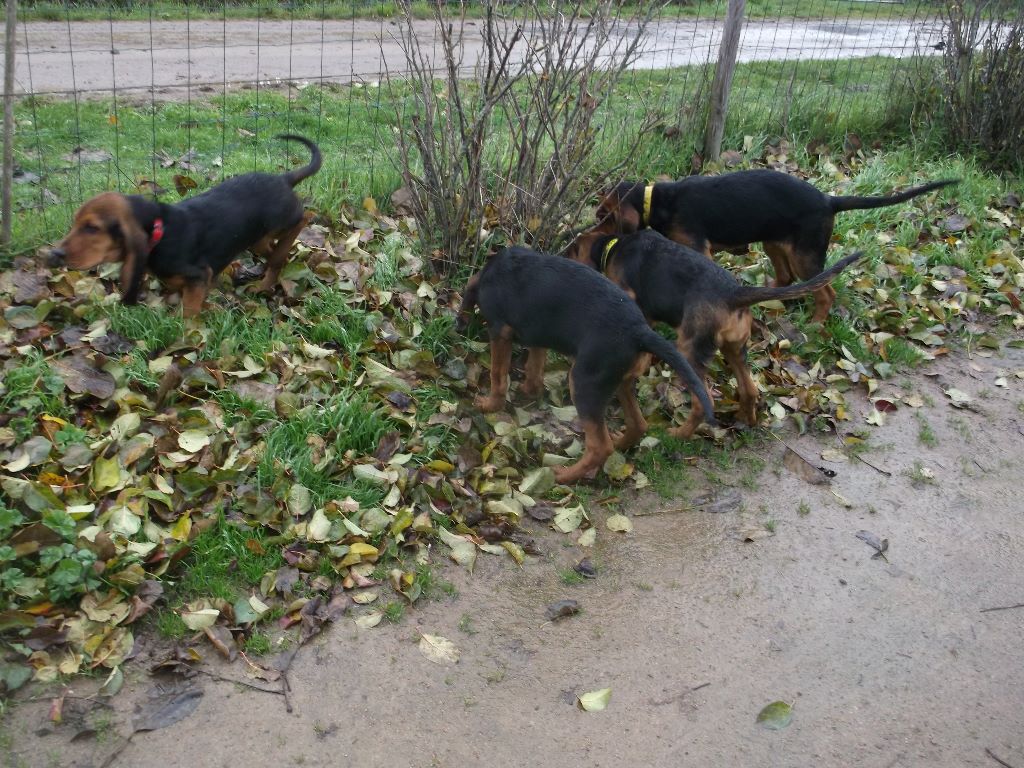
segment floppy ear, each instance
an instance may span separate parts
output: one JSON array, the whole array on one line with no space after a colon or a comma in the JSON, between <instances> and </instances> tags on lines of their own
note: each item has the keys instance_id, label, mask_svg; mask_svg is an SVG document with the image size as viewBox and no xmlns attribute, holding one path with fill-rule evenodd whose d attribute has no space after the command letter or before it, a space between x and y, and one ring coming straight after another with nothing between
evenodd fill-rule
<instances>
[{"instance_id":1,"label":"floppy ear","mask_svg":"<svg viewBox=\"0 0 1024 768\"><path fill-rule=\"evenodd\" d=\"M620 199L615 209L613 209L612 216L615 220L617 224L617 231L621 233L633 233L639 230L640 226L640 212L631 204L628 201Z\"/></svg>"},{"instance_id":2,"label":"floppy ear","mask_svg":"<svg viewBox=\"0 0 1024 768\"><path fill-rule=\"evenodd\" d=\"M123 252L123 259L120 274L120 285L123 305L135 305L138 301L138 296L147 265L148 253L148 238L146 232L134 217L125 217L117 220L111 227L111 236L120 241Z\"/></svg>"},{"instance_id":3,"label":"floppy ear","mask_svg":"<svg viewBox=\"0 0 1024 768\"><path fill-rule=\"evenodd\" d=\"M465 333L469 325L471 315L477 304L479 290L478 285L480 273L476 273L468 281L463 293L462 301L458 310L457 309L456 330L460 333Z\"/></svg>"},{"instance_id":4,"label":"floppy ear","mask_svg":"<svg viewBox=\"0 0 1024 768\"><path fill-rule=\"evenodd\" d=\"M597 224L593 229L604 234L627 234L636 232L640 227L640 214L638 210L619 194L612 192L603 198L597 212Z\"/></svg>"}]
</instances>

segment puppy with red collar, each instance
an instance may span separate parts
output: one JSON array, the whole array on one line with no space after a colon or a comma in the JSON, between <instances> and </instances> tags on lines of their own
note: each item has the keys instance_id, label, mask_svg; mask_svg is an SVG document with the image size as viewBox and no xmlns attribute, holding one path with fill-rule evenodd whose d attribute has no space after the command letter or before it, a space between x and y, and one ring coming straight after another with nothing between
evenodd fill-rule
<instances>
[{"instance_id":1,"label":"puppy with red collar","mask_svg":"<svg viewBox=\"0 0 1024 768\"><path fill-rule=\"evenodd\" d=\"M76 213L70 232L51 253L51 265L65 264L74 269L88 269L103 263L121 263L120 280L122 303L128 305L137 303L144 276L150 271L172 290L181 291L184 316L189 317L199 313L214 278L245 250L266 258L267 268L259 290L269 292L276 284L294 241L309 219L293 187L319 170L323 160L317 144L301 136L283 135L277 138L302 143L312 153L308 165L281 174L249 173L233 177L199 195L170 206L139 195L128 196L113 192L102 193L85 202Z\"/></svg>"}]
</instances>

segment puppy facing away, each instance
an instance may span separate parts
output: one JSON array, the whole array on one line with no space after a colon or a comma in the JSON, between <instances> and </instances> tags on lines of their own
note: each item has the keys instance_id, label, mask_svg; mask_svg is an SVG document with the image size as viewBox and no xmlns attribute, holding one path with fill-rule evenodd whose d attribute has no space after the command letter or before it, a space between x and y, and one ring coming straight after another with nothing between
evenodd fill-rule
<instances>
[{"instance_id":1,"label":"puppy facing away","mask_svg":"<svg viewBox=\"0 0 1024 768\"><path fill-rule=\"evenodd\" d=\"M318 171L323 159L316 143L297 135L282 135L277 138L301 143L311 152L310 164L281 174L251 173L235 176L198 195L175 204L160 203L143 196L106 192L91 198L77 210L70 232L51 253L51 265L65 264L74 269L85 270L103 263L121 262L120 287L123 304L136 304L145 274L150 271L170 289L181 292L184 316L198 314L214 278L246 249L266 259L267 267L259 290L272 291L294 241L307 222L304 206L293 187Z\"/></svg>"},{"instance_id":2,"label":"puppy facing away","mask_svg":"<svg viewBox=\"0 0 1024 768\"><path fill-rule=\"evenodd\" d=\"M594 230L609 234L629 234L647 226L677 242L710 256L713 251L745 249L751 243L761 242L775 270L775 286L787 286L795 280L809 280L823 270L837 212L890 206L958 182L958 180L939 180L884 197L834 196L821 192L806 181L778 171L761 169L732 172L716 176L691 176L679 181L650 184L623 182L601 196ZM823 323L834 301L835 291L827 283L814 291L815 309L812 320Z\"/></svg>"},{"instance_id":3,"label":"puppy facing away","mask_svg":"<svg viewBox=\"0 0 1024 768\"><path fill-rule=\"evenodd\" d=\"M572 483L601 467L613 450L613 441L606 427L605 413L612 396L617 393L624 412L625 430L614 441L615 448L626 449L640 440L648 427L635 396L635 379L651 365L650 352L669 364L690 390L709 424L714 424L711 403L702 382L682 355L649 327L636 304L622 290L594 270L569 260L544 254L522 247L510 247L496 253L466 286L460 316L478 306L487 323L491 351L490 394L476 402L485 413L502 409L506 398L513 340L517 339L530 348L523 392L529 395L540 395L546 350L550 348L574 359L569 376L570 391L585 432L585 451L573 466L554 469L558 483Z\"/></svg>"},{"instance_id":4,"label":"puppy facing away","mask_svg":"<svg viewBox=\"0 0 1024 768\"><path fill-rule=\"evenodd\" d=\"M566 253L570 258L602 272L634 298L648 320L666 322L677 331L677 348L702 378L712 357L718 349L736 376L741 419L751 426L757 426L758 391L747 366L746 351L752 324L751 306L764 301L793 299L820 290L845 268L862 256L860 252L847 256L806 282L780 287L753 287L740 285L731 273L692 249L669 240L652 229L618 237L591 232L580 236ZM701 420L702 400L695 402L688 422L669 432L678 437L689 437Z\"/></svg>"}]
</instances>

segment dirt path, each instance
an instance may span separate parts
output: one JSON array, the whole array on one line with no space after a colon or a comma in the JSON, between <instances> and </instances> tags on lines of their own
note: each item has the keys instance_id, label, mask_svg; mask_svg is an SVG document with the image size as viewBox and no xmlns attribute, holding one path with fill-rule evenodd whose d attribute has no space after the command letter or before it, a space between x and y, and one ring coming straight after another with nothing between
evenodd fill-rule
<instances>
[{"instance_id":1,"label":"dirt path","mask_svg":"<svg viewBox=\"0 0 1024 768\"><path fill-rule=\"evenodd\" d=\"M631 535L609 533L600 507L598 543L589 551L534 526L545 554L516 569L506 560L482 555L474 576L454 565L438 566L437 575L456 584L459 596L412 609L401 623L363 631L347 618L301 650L291 670L295 713L286 715L282 699L200 676L195 682L205 692L194 715L174 726L136 736L114 766L307 766L596 766L858 766L883 768L996 766L987 749L1011 766L1024 766L1024 608L981 613L980 609L1024 603L1024 507L1020 499L1024 430L1023 352L1008 348L997 357L954 355L911 379L896 377L881 388L893 401L917 393L926 404L916 409L904 404L872 433L866 459L887 475L859 461L836 463L832 489L853 504L847 509L826 486L810 485L782 465L783 444L770 440L752 452L767 462L760 474L709 467L689 471L693 486L671 501L644 495L625 507L636 527ZM17 704L3 725L13 742L10 766L99 765L154 681L146 674L148 648L129 668L129 684L116 699L105 740L69 743L70 727L46 736L31 735L46 721L48 700ZM460 646L462 659L448 668L431 663L416 649L419 632L443 635ZM759 709L778 698L793 704L794 720L785 730L768 731L754 724ZM557 574L586 554L599 567L596 580L565 586ZM836 440L784 433L784 440L814 462ZM585 713L573 705L575 694L612 687L610 706L602 713ZM740 497L720 513L689 509L686 503L709 490ZM543 621L545 605L571 596L584 612L555 624ZM872 559L873 550L855 535L863 529L889 540L888 559ZM774 536L745 544L736 531L774 520ZM943 391L953 386L974 397L969 409L953 409ZM934 431L934 448L919 443L922 422ZM862 398L849 428L861 425L869 404ZM97 683L85 680L74 687L85 693ZM240 663L224 674L242 674Z\"/></svg>"},{"instance_id":2,"label":"dirt path","mask_svg":"<svg viewBox=\"0 0 1024 768\"><path fill-rule=\"evenodd\" d=\"M229 85L276 80L347 82L380 80L384 72L401 72L405 59L394 37L398 29L394 21L354 21L288 21L174 22L81 22L32 22L19 31L16 77L16 91L67 95L76 92L108 97L113 86L119 91L154 91L159 99L180 100ZM748 22L743 29L739 55L741 61L796 59L840 59L876 55L904 55L912 51L916 41L927 47L939 39L939 24L928 20L892 21L839 20L811 21L784 19ZM647 69L706 63L718 54L722 24L713 20L690 19L678 21L660 21L650 26L636 68ZM466 64L469 68L482 47L477 22L469 22ZM434 32L433 22L417 22L417 33L428 51Z\"/></svg>"}]
</instances>

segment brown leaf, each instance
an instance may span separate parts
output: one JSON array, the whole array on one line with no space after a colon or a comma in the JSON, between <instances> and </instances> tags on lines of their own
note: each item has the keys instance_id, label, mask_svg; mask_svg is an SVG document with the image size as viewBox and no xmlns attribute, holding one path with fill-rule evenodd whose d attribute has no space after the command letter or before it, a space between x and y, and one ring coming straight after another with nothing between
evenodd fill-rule
<instances>
[{"instance_id":1,"label":"brown leaf","mask_svg":"<svg viewBox=\"0 0 1024 768\"><path fill-rule=\"evenodd\" d=\"M817 485L822 484L828 484L829 480L823 472L808 462L802 457L790 448L787 447L784 457L784 466L792 472L811 484Z\"/></svg>"},{"instance_id":2,"label":"brown leaf","mask_svg":"<svg viewBox=\"0 0 1024 768\"><path fill-rule=\"evenodd\" d=\"M36 651L45 650L52 647L62 645L67 641L67 632L52 625L42 625L34 628L22 641L29 648Z\"/></svg>"},{"instance_id":3,"label":"brown leaf","mask_svg":"<svg viewBox=\"0 0 1024 768\"><path fill-rule=\"evenodd\" d=\"M173 176L173 180L176 190L180 196L185 196L190 190L198 188L197 182L186 175L177 174Z\"/></svg>"},{"instance_id":4,"label":"brown leaf","mask_svg":"<svg viewBox=\"0 0 1024 768\"><path fill-rule=\"evenodd\" d=\"M182 689L175 687L168 690L158 686L150 695L150 699L137 709L132 723L134 732L158 730L178 722L193 713L197 707L204 691L191 687Z\"/></svg>"},{"instance_id":5,"label":"brown leaf","mask_svg":"<svg viewBox=\"0 0 1024 768\"><path fill-rule=\"evenodd\" d=\"M78 394L87 393L99 399L108 399L114 394L116 383L112 375L95 367L88 359L81 355L75 355L54 361L50 365L64 381L66 387L72 392Z\"/></svg>"},{"instance_id":6,"label":"brown leaf","mask_svg":"<svg viewBox=\"0 0 1024 768\"><path fill-rule=\"evenodd\" d=\"M546 609L545 616L548 621L555 621L559 619L576 615L580 610L578 602L572 599L567 599L558 601L549 605Z\"/></svg>"},{"instance_id":7,"label":"brown leaf","mask_svg":"<svg viewBox=\"0 0 1024 768\"><path fill-rule=\"evenodd\" d=\"M394 455L401 444L401 433L396 430L384 434L380 439L374 453L374 457L383 463L388 462Z\"/></svg>"},{"instance_id":8,"label":"brown leaf","mask_svg":"<svg viewBox=\"0 0 1024 768\"><path fill-rule=\"evenodd\" d=\"M207 627L203 630L207 637L221 655L229 661L234 661L238 654L238 648L230 631L225 627L221 625L216 625L211 627Z\"/></svg>"},{"instance_id":9,"label":"brown leaf","mask_svg":"<svg viewBox=\"0 0 1024 768\"><path fill-rule=\"evenodd\" d=\"M47 277L39 273L19 270L12 274L11 278L15 288L14 303L34 305L50 296Z\"/></svg>"},{"instance_id":10,"label":"brown leaf","mask_svg":"<svg viewBox=\"0 0 1024 768\"><path fill-rule=\"evenodd\" d=\"M150 611L155 603L163 594L163 587L161 583L155 580L147 579L142 582L131 599L131 609L128 616L122 623L131 624Z\"/></svg>"}]
</instances>

